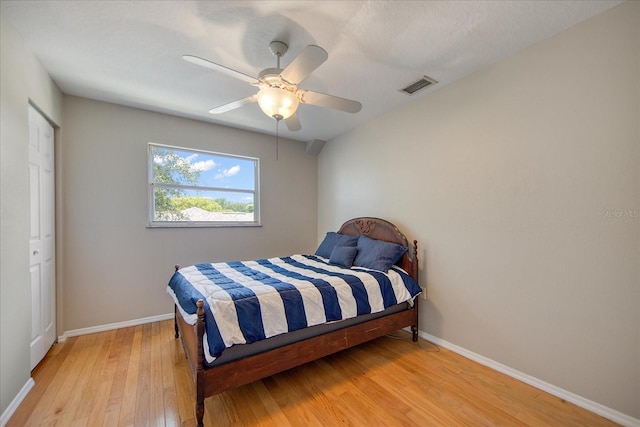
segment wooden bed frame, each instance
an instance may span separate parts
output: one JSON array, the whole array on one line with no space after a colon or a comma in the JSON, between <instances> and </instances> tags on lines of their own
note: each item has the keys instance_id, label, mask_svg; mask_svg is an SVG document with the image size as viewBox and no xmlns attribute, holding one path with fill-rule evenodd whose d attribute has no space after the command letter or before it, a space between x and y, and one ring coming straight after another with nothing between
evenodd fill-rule
<instances>
[{"instance_id":1,"label":"wooden bed frame","mask_svg":"<svg viewBox=\"0 0 640 427\"><path fill-rule=\"evenodd\" d=\"M205 328L204 302L200 299L197 303L197 321L194 326L186 323L175 306L175 338L181 337L186 356L189 362L196 387L196 417L198 426L203 426L205 398L252 382L309 362L382 336L405 327L411 327L413 342L418 340L418 306L417 302L405 310L289 344L257 354L206 368L204 360L203 339ZM373 239L396 243L408 247L408 240L392 223L381 219L369 217L360 217L344 222L338 233L350 235L365 235ZM406 271L418 282L417 241L414 239L410 257L407 252L397 264Z\"/></svg>"}]
</instances>

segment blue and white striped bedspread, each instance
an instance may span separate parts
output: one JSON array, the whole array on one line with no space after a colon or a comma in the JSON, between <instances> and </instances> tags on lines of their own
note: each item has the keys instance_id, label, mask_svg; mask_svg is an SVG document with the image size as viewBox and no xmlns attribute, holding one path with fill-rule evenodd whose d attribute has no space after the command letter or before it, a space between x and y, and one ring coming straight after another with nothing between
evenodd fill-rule
<instances>
[{"instance_id":1,"label":"blue and white striped bedspread","mask_svg":"<svg viewBox=\"0 0 640 427\"><path fill-rule=\"evenodd\" d=\"M421 290L418 284L407 274L399 269L393 268L387 273L361 268L345 269L328 263L326 259L311 255L294 255L289 257L240 262L201 264L182 268L174 274L169 283L167 291L173 298L187 323L196 324L196 302L200 299L205 301L206 336L204 342L206 360L209 364L227 348L235 344L247 344L291 331L328 322L346 319L364 314L380 312L393 305L408 301L412 303L415 297Z\"/></svg>"}]
</instances>

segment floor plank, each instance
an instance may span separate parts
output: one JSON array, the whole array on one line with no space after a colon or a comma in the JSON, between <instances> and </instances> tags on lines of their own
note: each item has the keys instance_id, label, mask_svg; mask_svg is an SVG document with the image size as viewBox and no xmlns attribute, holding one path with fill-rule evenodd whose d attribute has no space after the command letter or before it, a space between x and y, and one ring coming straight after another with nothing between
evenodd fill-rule
<instances>
[{"instance_id":1,"label":"floor plank","mask_svg":"<svg viewBox=\"0 0 640 427\"><path fill-rule=\"evenodd\" d=\"M272 426L276 427L299 426L497 426L614 426L613 422L428 342L411 343L409 334L399 332L251 384L205 399L205 425L210 426ZM8 422L7 427L52 425L71 426L195 426L195 387L180 341L174 338L173 320L154 323L72 338L55 345L32 374L36 384Z\"/></svg>"}]
</instances>

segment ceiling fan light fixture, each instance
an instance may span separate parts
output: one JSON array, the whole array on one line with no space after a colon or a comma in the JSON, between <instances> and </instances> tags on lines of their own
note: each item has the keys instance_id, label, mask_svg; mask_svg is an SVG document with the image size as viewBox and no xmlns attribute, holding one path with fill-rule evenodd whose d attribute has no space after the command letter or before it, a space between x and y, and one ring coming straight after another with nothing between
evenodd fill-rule
<instances>
[{"instance_id":1,"label":"ceiling fan light fixture","mask_svg":"<svg viewBox=\"0 0 640 427\"><path fill-rule=\"evenodd\" d=\"M286 119L295 114L299 104L299 100L295 93L285 89L276 87L263 87L257 94L258 103L262 111L267 115L278 120Z\"/></svg>"}]
</instances>

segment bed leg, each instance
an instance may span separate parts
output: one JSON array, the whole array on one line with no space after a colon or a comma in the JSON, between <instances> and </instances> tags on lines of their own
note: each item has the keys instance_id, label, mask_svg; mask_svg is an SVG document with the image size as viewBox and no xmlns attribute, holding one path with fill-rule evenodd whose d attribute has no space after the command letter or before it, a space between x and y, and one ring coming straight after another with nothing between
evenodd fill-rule
<instances>
[{"instance_id":1,"label":"bed leg","mask_svg":"<svg viewBox=\"0 0 640 427\"><path fill-rule=\"evenodd\" d=\"M418 342L418 332L419 332L418 328L419 322L418 324L419 314L419 306L418 301L416 301L414 307L415 313L414 322L412 326L411 325L412 337L412 341L414 342Z\"/></svg>"},{"instance_id":2,"label":"bed leg","mask_svg":"<svg viewBox=\"0 0 640 427\"><path fill-rule=\"evenodd\" d=\"M174 321L175 337L176 339L179 338L179 331L178 327L177 318L178 314L177 305L175 305L174 308ZM177 263L174 267L176 273L180 268L180 267Z\"/></svg>"},{"instance_id":3,"label":"bed leg","mask_svg":"<svg viewBox=\"0 0 640 427\"><path fill-rule=\"evenodd\" d=\"M205 393L204 392L204 354L203 343L205 327L204 300L198 300L196 304L197 306L197 317L196 328L197 332L196 345L196 357L197 361L196 376L196 404L195 408L196 412L196 418L198 427L203 427Z\"/></svg>"},{"instance_id":4,"label":"bed leg","mask_svg":"<svg viewBox=\"0 0 640 427\"><path fill-rule=\"evenodd\" d=\"M177 306L174 306L174 322L175 338L178 339L179 337L179 331L177 319Z\"/></svg>"},{"instance_id":5,"label":"bed leg","mask_svg":"<svg viewBox=\"0 0 640 427\"><path fill-rule=\"evenodd\" d=\"M412 255L413 260L412 267L412 276L418 281L419 274L418 259L418 247L417 240L413 240L413 251ZM419 301L416 300L414 304L415 316L413 325L411 326L412 336L412 341L417 343L418 339L418 335L419 315L418 317L419 309Z\"/></svg>"},{"instance_id":6,"label":"bed leg","mask_svg":"<svg viewBox=\"0 0 640 427\"><path fill-rule=\"evenodd\" d=\"M204 427L203 421L204 413L204 402L200 403L196 403L196 412L197 426L200 427Z\"/></svg>"},{"instance_id":7,"label":"bed leg","mask_svg":"<svg viewBox=\"0 0 640 427\"><path fill-rule=\"evenodd\" d=\"M417 300L414 305L415 314L414 321L413 325L411 325L412 337L412 341L414 342L418 342L418 324L419 326L418 319L418 310L419 306Z\"/></svg>"}]
</instances>

